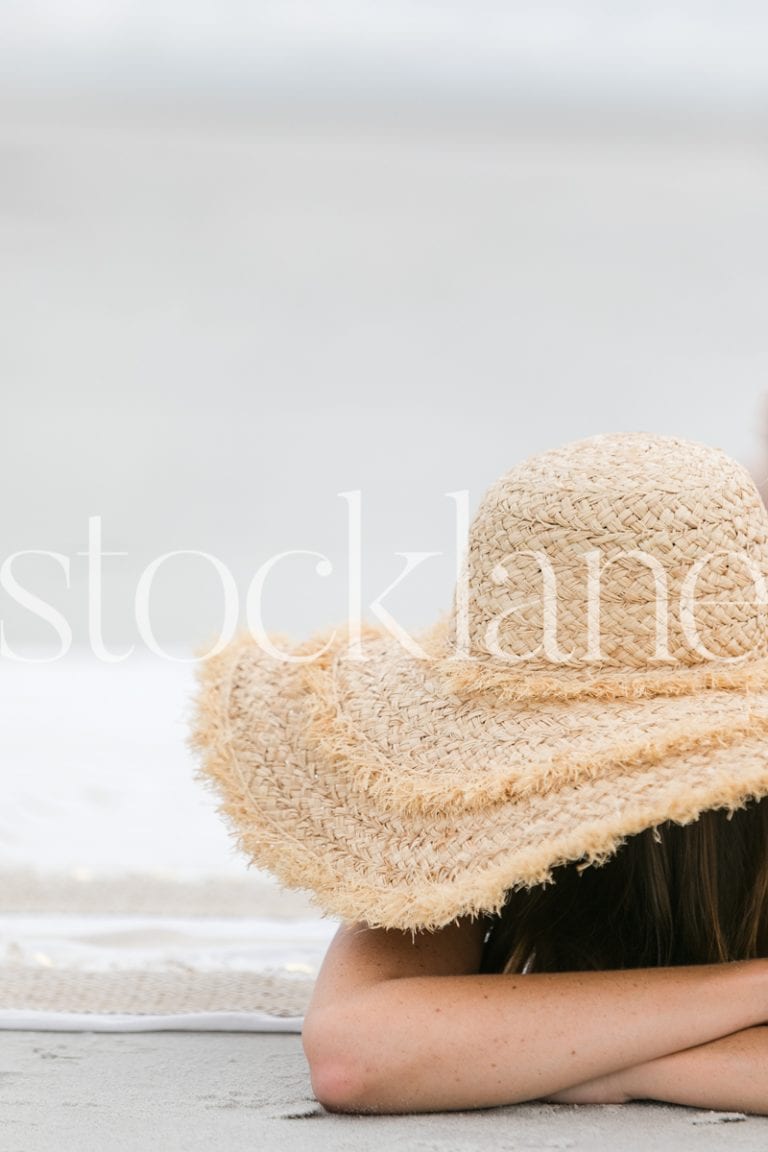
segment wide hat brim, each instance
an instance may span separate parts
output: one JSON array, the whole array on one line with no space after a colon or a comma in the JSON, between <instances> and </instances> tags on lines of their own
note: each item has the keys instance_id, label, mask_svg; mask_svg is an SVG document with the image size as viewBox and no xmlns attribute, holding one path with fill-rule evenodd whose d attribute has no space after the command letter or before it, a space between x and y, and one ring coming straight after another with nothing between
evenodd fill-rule
<instances>
[{"instance_id":1,"label":"wide hat brim","mask_svg":"<svg viewBox=\"0 0 768 1152\"><path fill-rule=\"evenodd\" d=\"M599 866L615 853L627 837L669 820L685 825L710 808L736 809L768 794L768 661L755 660L718 675L684 671L676 680L635 679L629 688L596 682L593 693L522 695L481 674L461 675L459 663L446 657L444 624L417 637L425 652L445 654L425 660L414 657L388 632L367 627L356 655L342 632L290 648L278 636L269 639L296 656L326 649L311 663L291 663L270 652L245 632L218 654L200 662L189 744L200 758L196 775L216 792L220 812L245 856L288 888L301 888L324 914L383 928L437 930L461 917L499 914L511 889L552 881L554 868L572 861Z\"/></svg>"}]
</instances>

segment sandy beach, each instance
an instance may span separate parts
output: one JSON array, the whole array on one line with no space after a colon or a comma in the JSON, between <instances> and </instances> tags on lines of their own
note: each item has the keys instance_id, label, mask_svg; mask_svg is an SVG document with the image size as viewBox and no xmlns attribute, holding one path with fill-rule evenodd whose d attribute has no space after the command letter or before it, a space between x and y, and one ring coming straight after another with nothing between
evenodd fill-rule
<instances>
[{"instance_id":1,"label":"sandy beach","mask_svg":"<svg viewBox=\"0 0 768 1152\"><path fill-rule=\"evenodd\" d=\"M0 1104L4 1149L15 1152L77 1152L85 1148L108 1148L117 1152L143 1152L153 1146L173 1152L197 1152L216 1147L232 1152L287 1149L299 1152L373 1152L382 1148L412 1152L479 1152L494 1148L502 1152L649 1152L676 1152L694 1147L698 1152L762 1152L768 1141L768 1119L651 1104L591 1106L533 1104L473 1111L402 1116L354 1116L328 1113L314 1100L298 1036L200 1034L126 1035L19 1033L0 1036Z\"/></svg>"}]
</instances>

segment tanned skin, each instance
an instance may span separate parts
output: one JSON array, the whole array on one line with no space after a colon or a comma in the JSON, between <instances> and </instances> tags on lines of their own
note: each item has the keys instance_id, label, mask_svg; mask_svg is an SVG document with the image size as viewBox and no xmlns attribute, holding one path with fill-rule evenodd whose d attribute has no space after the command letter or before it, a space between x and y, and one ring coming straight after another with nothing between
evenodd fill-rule
<instances>
[{"instance_id":1,"label":"tanned skin","mask_svg":"<svg viewBox=\"0 0 768 1152\"><path fill-rule=\"evenodd\" d=\"M483 974L479 971L487 920L466 918L438 931L416 933L369 928L365 923L341 924L327 951L304 1022L303 1045L316 1098L328 1111L366 1113L407 1113L484 1108L535 1100L563 1103L623 1103L637 1098L768 1115L768 958L717 964L559 973Z\"/></svg>"}]
</instances>

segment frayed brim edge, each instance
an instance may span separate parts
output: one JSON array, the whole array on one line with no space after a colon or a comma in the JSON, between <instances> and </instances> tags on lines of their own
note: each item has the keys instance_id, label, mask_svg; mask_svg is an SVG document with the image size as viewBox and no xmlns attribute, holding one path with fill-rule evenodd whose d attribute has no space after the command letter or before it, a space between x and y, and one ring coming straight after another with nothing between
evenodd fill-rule
<instances>
[{"instance_id":1,"label":"frayed brim edge","mask_svg":"<svg viewBox=\"0 0 768 1152\"><path fill-rule=\"evenodd\" d=\"M255 865L271 873L284 887L303 890L322 914L379 928L407 931L435 931L465 917L493 916L501 913L511 888L528 888L553 881L553 869L570 862L583 861L584 866L599 866L613 856L628 837L668 821L687 825L709 809L726 808L732 811L768 794L768 761L734 781L731 768L692 795L679 785L672 796L666 788L658 799L630 815L580 824L556 841L546 842L485 869L450 882L427 882L420 886L384 889L360 883L354 876L355 860L350 858L348 876L325 866L314 845L312 853L291 833L291 811L271 817L253 793L238 763L230 729L229 692L240 657L255 642L247 633L217 655L201 661L196 670L197 690L188 746L198 758L195 778L213 789L220 801L218 810L234 836L238 849Z\"/></svg>"},{"instance_id":2,"label":"frayed brim edge","mask_svg":"<svg viewBox=\"0 0 768 1152\"><path fill-rule=\"evenodd\" d=\"M255 642L251 634L246 632L234 638L223 651L200 660L195 669L195 689L186 745L195 759L194 778L216 798L218 812L234 841L237 850L253 864L270 872L287 888L305 889L312 901L312 885L306 883L307 878L319 879L322 887L332 885L336 878L322 863L308 853L302 842L291 834L288 821L270 815L241 768L231 725L232 721L230 702L233 683L242 657L253 650ZM270 634L270 642L287 650L292 646L284 635Z\"/></svg>"}]
</instances>

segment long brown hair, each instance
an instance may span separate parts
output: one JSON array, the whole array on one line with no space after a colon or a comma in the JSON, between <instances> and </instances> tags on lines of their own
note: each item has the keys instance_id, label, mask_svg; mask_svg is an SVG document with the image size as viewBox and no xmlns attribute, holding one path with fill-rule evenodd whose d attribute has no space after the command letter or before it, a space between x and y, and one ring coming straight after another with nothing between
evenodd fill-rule
<instances>
[{"instance_id":1,"label":"long brown hair","mask_svg":"<svg viewBox=\"0 0 768 1152\"><path fill-rule=\"evenodd\" d=\"M742 808L708 810L692 823L680 825L670 821L627 838L615 854L603 865L566 864L553 871L553 883L529 889L510 890L503 911L493 919L484 947L481 972L553 971L641 967L720 962L768 955L768 802L750 800Z\"/></svg>"}]
</instances>

